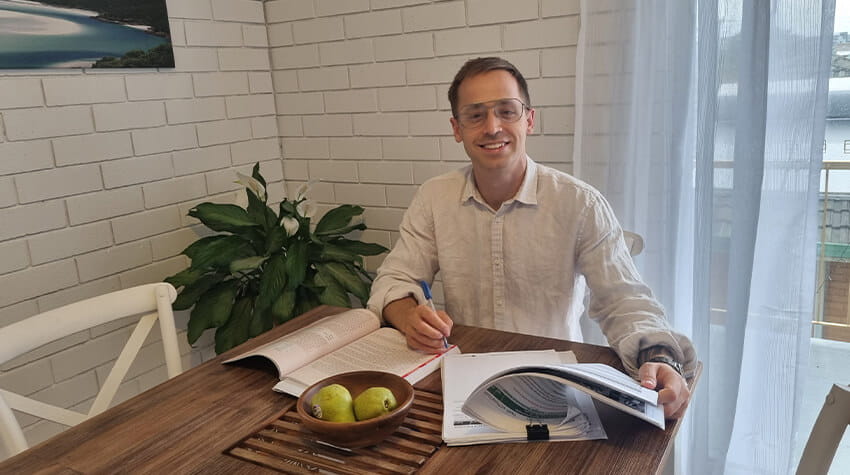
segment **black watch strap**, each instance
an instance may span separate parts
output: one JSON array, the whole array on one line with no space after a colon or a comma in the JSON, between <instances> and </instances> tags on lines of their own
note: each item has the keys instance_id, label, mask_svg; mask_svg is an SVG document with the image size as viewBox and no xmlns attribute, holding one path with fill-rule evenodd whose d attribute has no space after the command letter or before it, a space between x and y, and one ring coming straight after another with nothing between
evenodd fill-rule
<instances>
[{"instance_id":1,"label":"black watch strap","mask_svg":"<svg viewBox=\"0 0 850 475\"><path fill-rule=\"evenodd\" d=\"M673 351L666 346L661 345L657 345L640 351L638 358L638 368L647 362L654 362L666 364L670 366L681 375L684 373L682 364L675 359Z\"/></svg>"}]
</instances>

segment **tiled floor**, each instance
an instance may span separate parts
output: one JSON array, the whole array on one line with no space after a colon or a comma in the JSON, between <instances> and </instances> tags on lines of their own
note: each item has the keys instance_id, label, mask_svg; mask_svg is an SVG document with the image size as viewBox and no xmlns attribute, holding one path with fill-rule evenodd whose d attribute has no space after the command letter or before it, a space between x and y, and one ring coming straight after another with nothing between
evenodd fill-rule
<instances>
[{"instance_id":1,"label":"tiled floor","mask_svg":"<svg viewBox=\"0 0 850 475\"><path fill-rule=\"evenodd\" d=\"M826 396L834 383L845 384L850 384L850 343L840 342L818 339L812 339L810 358L810 370L804 394L804 401L802 407L800 432L801 436L795 453L797 458L800 456ZM846 430L829 471L829 475L850 474L850 430Z\"/></svg>"}]
</instances>

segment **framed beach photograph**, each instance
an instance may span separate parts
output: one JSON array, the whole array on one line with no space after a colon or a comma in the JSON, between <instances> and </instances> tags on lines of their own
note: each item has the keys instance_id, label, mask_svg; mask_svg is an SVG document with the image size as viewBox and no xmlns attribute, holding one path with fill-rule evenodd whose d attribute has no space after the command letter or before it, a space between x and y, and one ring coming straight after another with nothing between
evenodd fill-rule
<instances>
[{"instance_id":1,"label":"framed beach photograph","mask_svg":"<svg viewBox=\"0 0 850 475\"><path fill-rule=\"evenodd\" d=\"M174 60L165 0L0 0L0 69L75 68L174 68Z\"/></svg>"}]
</instances>

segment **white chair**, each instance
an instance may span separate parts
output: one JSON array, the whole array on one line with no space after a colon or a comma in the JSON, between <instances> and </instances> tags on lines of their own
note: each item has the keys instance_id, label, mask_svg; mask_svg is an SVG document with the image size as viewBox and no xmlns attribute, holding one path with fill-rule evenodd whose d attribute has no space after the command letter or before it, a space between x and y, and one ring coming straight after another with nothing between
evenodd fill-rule
<instances>
[{"instance_id":1,"label":"white chair","mask_svg":"<svg viewBox=\"0 0 850 475\"><path fill-rule=\"evenodd\" d=\"M174 377L182 372L177 336L171 304L175 300L177 293L173 286L166 283L154 283L135 287L84 300L36 315L19 322L0 328L0 364L61 338L106 323L136 315L142 315L96 397L88 413L84 414L48 404L8 391L0 389L0 439L10 457L28 448L24 435L11 409L69 426L73 426L107 409L154 324L159 319L168 377Z\"/></svg>"},{"instance_id":2,"label":"white chair","mask_svg":"<svg viewBox=\"0 0 850 475\"><path fill-rule=\"evenodd\" d=\"M797 469L797 475L814 475L827 474L838 447L847 428L850 423L850 386L846 385L833 384L810 434Z\"/></svg>"},{"instance_id":3,"label":"white chair","mask_svg":"<svg viewBox=\"0 0 850 475\"><path fill-rule=\"evenodd\" d=\"M641 235L636 233L623 230L623 236L627 247L632 257L636 256L640 254L644 248L644 241Z\"/></svg>"},{"instance_id":4,"label":"white chair","mask_svg":"<svg viewBox=\"0 0 850 475\"><path fill-rule=\"evenodd\" d=\"M594 344L606 346L608 345L607 341L598 324L591 320L585 311L580 317L579 322L584 342ZM629 252L632 257L639 255L644 248L644 241L642 236L636 233L623 230L623 237ZM585 306L587 305L588 299L586 294L585 299Z\"/></svg>"}]
</instances>

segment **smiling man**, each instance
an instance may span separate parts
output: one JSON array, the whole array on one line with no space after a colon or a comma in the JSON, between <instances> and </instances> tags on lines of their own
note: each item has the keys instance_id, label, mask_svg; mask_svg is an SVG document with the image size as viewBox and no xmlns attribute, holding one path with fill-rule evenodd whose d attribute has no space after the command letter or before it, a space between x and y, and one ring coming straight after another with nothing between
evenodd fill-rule
<instances>
[{"instance_id":1,"label":"smiling man","mask_svg":"<svg viewBox=\"0 0 850 475\"><path fill-rule=\"evenodd\" d=\"M457 73L448 92L452 110L451 124L455 140L462 144L472 164L464 168L429 180L419 188L401 223L399 240L377 272L368 306L406 335L409 346L429 352L439 352L454 323L577 341L582 341L579 319L584 310L585 282L590 291L588 313L599 325L629 372L639 377L644 386L659 389L659 400L664 404L666 417L681 417L690 397L684 377L694 369L695 353L689 340L668 327L663 310L637 272L623 240L623 233L609 205L597 190L567 174L534 162L526 153L526 138L533 129L535 116L526 81L516 67L499 57L471 59ZM426 303L418 281L432 282L437 272L441 272L447 311L434 311Z\"/></svg>"}]
</instances>

